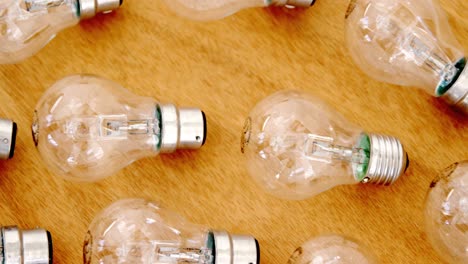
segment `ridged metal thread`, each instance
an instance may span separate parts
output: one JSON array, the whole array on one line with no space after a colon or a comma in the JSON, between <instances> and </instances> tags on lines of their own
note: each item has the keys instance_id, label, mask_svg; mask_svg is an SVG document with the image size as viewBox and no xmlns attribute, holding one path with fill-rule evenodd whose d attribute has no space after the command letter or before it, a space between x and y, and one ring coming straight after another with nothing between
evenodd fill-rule
<instances>
[{"instance_id":1,"label":"ridged metal thread","mask_svg":"<svg viewBox=\"0 0 468 264\"><path fill-rule=\"evenodd\" d=\"M394 183L406 170L408 160L406 152L398 139L390 136L375 134L369 134L370 142L370 157L367 174L364 180L365 183L370 183L382 185L389 185Z\"/></svg>"}]
</instances>

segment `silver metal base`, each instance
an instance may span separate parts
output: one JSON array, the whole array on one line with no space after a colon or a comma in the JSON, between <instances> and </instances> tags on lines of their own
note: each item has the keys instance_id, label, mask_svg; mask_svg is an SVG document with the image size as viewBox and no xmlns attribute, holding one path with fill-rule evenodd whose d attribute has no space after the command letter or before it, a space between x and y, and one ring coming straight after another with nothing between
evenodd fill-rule
<instances>
[{"instance_id":1,"label":"silver metal base","mask_svg":"<svg viewBox=\"0 0 468 264\"><path fill-rule=\"evenodd\" d=\"M3 263L8 264L50 264L53 262L52 257L52 243L50 233L43 229L21 230L14 226L2 227L1 230L3 254Z\"/></svg>"},{"instance_id":2,"label":"silver metal base","mask_svg":"<svg viewBox=\"0 0 468 264\"><path fill-rule=\"evenodd\" d=\"M206 121L204 113L200 109L194 108L177 108L175 105L169 104L159 105L161 113L161 127L162 131L160 152L166 153L173 152L177 149L198 149L203 145L206 139Z\"/></svg>"},{"instance_id":3,"label":"silver metal base","mask_svg":"<svg viewBox=\"0 0 468 264\"><path fill-rule=\"evenodd\" d=\"M280 6L284 6L301 7L308 7L312 6L315 2L317 0L273 0L272 3L272 5Z\"/></svg>"},{"instance_id":4,"label":"silver metal base","mask_svg":"<svg viewBox=\"0 0 468 264\"><path fill-rule=\"evenodd\" d=\"M460 75L457 80L452 86L442 97L448 104L452 105L458 109L463 113L468 114L468 66L466 66Z\"/></svg>"},{"instance_id":5,"label":"silver metal base","mask_svg":"<svg viewBox=\"0 0 468 264\"><path fill-rule=\"evenodd\" d=\"M80 19L87 19L92 17L99 13L103 13L112 11L119 8L123 1L124 0L79 0L80 10Z\"/></svg>"},{"instance_id":6,"label":"silver metal base","mask_svg":"<svg viewBox=\"0 0 468 264\"><path fill-rule=\"evenodd\" d=\"M4 119L0 119L0 159L8 159L13 157L15 145L16 137L16 129L17 131L16 125L12 120Z\"/></svg>"},{"instance_id":7,"label":"silver metal base","mask_svg":"<svg viewBox=\"0 0 468 264\"><path fill-rule=\"evenodd\" d=\"M370 142L370 158L367 173L363 181L365 183L372 183L382 185L388 185L392 184L405 172L407 167L409 164L408 156L401 143L398 139L390 136L374 134L369 134Z\"/></svg>"},{"instance_id":8,"label":"silver metal base","mask_svg":"<svg viewBox=\"0 0 468 264\"><path fill-rule=\"evenodd\" d=\"M260 263L259 256L260 249L259 248L258 243L254 237L247 235L232 235L224 231L213 231L215 246L215 264L222 264L226 263L235 264L256 264Z\"/></svg>"}]
</instances>

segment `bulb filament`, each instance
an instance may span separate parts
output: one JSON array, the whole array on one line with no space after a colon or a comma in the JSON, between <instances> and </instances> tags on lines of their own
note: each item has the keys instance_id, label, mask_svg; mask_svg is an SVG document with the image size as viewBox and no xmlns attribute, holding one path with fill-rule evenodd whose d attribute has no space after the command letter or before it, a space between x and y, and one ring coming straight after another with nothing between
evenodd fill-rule
<instances>
[{"instance_id":1,"label":"bulb filament","mask_svg":"<svg viewBox=\"0 0 468 264\"><path fill-rule=\"evenodd\" d=\"M323 162L330 163L337 160L350 162L354 164L364 164L368 162L368 157L364 153L363 149L356 147L345 147L333 144L333 138L320 136L309 134L305 143L304 152L307 158L314 160Z\"/></svg>"},{"instance_id":2,"label":"bulb filament","mask_svg":"<svg viewBox=\"0 0 468 264\"><path fill-rule=\"evenodd\" d=\"M125 139L130 136L145 135L160 135L159 119L153 119L127 120L127 116L123 115L101 115L99 116L83 117L68 119L64 124L65 133L77 140L82 139L91 139L89 138L98 139Z\"/></svg>"},{"instance_id":3,"label":"bulb filament","mask_svg":"<svg viewBox=\"0 0 468 264\"><path fill-rule=\"evenodd\" d=\"M170 263L174 263L172 262L177 259L177 263L190 263L207 264L211 264L213 260L213 257L211 253L211 250L203 248L202 249L192 248L180 248L164 247L160 247L158 251L159 261Z\"/></svg>"}]
</instances>

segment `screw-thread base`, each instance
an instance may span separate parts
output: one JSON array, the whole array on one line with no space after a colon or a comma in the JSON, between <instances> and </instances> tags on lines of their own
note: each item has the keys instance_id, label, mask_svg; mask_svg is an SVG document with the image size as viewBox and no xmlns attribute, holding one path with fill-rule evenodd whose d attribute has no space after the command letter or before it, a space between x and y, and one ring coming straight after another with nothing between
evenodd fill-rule
<instances>
[{"instance_id":1,"label":"screw-thread base","mask_svg":"<svg viewBox=\"0 0 468 264\"><path fill-rule=\"evenodd\" d=\"M397 138L389 136L376 134L369 134L370 144L370 158L367 172L363 182L384 185L391 185L405 172L407 167L409 164L408 156L401 143Z\"/></svg>"}]
</instances>

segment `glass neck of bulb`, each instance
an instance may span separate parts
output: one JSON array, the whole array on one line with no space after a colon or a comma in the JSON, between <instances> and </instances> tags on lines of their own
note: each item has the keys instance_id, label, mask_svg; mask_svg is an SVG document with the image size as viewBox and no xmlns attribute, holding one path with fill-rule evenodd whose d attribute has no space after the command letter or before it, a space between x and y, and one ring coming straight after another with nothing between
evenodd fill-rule
<instances>
[{"instance_id":1,"label":"glass neck of bulb","mask_svg":"<svg viewBox=\"0 0 468 264\"><path fill-rule=\"evenodd\" d=\"M468 114L468 70L465 66L462 71L458 74L454 83L447 90L441 97L449 104L453 106L463 113Z\"/></svg>"},{"instance_id":2,"label":"glass neck of bulb","mask_svg":"<svg viewBox=\"0 0 468 264\"><path fill-rule=\"evenodd\" d=\"M41 12L45 10L50 10L63 6L70 6L73 10L73 12L78 18L79 14L79 2L76 0L25 0L25 4L27 12Z\"/></svg>"},{"instance_id":3,"label":"glass neck of bulb","mask_svg":"<svg viewBox=\"0 0 468 264\"><path fill-rule=\"evenodd\" d=\"M153 140L148 141L152 146L155 151L159 151L161 144L161 118L156 107L156 113L154 118L146 119L127 119L123 116L117 115L99 115L99 121L103 124L99 127L103 129L98 133L102 138L104 140L115 140L148 137ZM78 123L86 123L86 120L79 120Z\"/></svg>"},{"instance_id":4,"label":"glass neck of bulb","mask_svg":"<svg viewBox=\"0 0 468 264\"><path fill-rule=\"evenodd\" d=\"M466 58L462 58L455 63L450 63L443 65L430 62L429 64L425 64L439 74L441 80L436 90L436 96L443 96L457 81L464 70L466 63Z\"/></svg>"},{"instance_id":5,"label":"glass neck of bulb","mask_svg":"<svg viewBox=\"0 0 468 264\"><path fill-rule=\"evenodd\" d=\"M176 245L172 243L168 243L167 245L162 244L158 245L156 254L158 263L186 263L209 264L215 264L215 238L213 232L206 231L205 236L206 236L206 240L203 245L190 246L188 245ZM199 239L193 239L193 241L197 241Z\"/></svg>"},{"instance_id":6,"label":"glass neck of bulb","mask_svg":"<svg viewBox=\"0 0 468 264\"><path fill-rule=\"evenodd\" d=\"M265 0L266 4L266 6L281 6L300 7L308 7L312 6L315 2L315 0Z\"/></svg>"},{"instance_id":7,"label":"glass neck of bulb","mask_svg":"<svg viewBox=\"0 0 468 264\"><path fill-rule=\"evenodd\" d=\"M192 263L205 264L209 264L213 263L213 258L211 250L207 248L200 248L202 249L194 248L177 248L160 246L157 253L159 257L158 262L161 263Z\"/></svg>"},{"instance_id":8,"label":"glass neck of bulb","mask_svg":"<svg viewBox=\"0 0 468 264\"><path fill-rule=\"evenodd\" d=\"M329 137L321 137L310 133L305 141L304 151L306 156L307 157L312 160L326 163L343 162L351 164L353 169L354 175L357 181L363 181L365 177L370 156L370 146L367 135L362 134L358 142L355 146L344 146L336 145L333 138Z\"/></svg>"}]
</instances>

